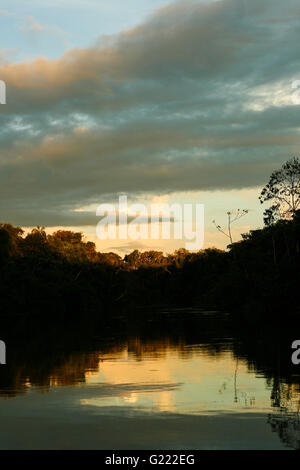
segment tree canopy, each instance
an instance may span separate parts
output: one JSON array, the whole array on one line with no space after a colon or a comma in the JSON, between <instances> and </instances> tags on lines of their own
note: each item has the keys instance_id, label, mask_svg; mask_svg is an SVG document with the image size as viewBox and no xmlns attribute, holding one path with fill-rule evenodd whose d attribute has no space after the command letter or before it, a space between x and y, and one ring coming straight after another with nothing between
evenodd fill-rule
<instances>
[{"instance_id":1,"label":"tree canopy","mask_svg":"<svg viewBox=\"0 0 300 470\"><path fill-rule=\"evenodd\" d=\"M280 169L273 171L266 186L262 190L259 199L262 204L271 200L272 205L264 211L264 221L266 225L269 225L280 219L289 219L293 218L300 207L300 162L299 158L295 157L284 163Z\"/></svg>"}]
</instances>

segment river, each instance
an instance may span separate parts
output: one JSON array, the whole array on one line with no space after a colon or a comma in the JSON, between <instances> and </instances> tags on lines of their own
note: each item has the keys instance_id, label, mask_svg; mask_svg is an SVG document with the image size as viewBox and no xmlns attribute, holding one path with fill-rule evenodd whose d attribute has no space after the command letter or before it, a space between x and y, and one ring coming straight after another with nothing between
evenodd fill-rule
<instances>
[{"instance_id":1,"label":"river","mask_svg":"<svg viewBox=\"0 0 300 470\"><path fill-rule=\"evenodd\" d=\"M150 316L142 327L116 335L97 336L90 347L81 347L69 350L60 349L46 358L29 358L26 352L13 363L0 368L0 414L1 418L0 449L234 449L298 449L300 436L299 405L300 401L298 368L293 368L286 379L286 370L291 350L282 350L278 357L278 347L270 351L263 344L243 344L241 339L232 334L230 321L226 315L192 308L186 309L162 309L153 321ZM260 356L266 349L266 358Z\"/></svg>"}]
</instances>

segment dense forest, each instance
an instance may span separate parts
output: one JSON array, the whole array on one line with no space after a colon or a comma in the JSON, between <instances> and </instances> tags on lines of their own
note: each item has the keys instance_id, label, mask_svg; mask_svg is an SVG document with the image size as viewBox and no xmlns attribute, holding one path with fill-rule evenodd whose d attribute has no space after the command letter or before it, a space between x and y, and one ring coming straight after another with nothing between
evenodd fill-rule
<instances>
[{"instance_id":1,"label":"dense forest","mask_svg":"<svg viewBox=\"0 0 300 470\"><path fill-rule=\"evenodd\" d=\"M260 203L269 202L273 203L264 213L265 227L242 235L242 240L233 243L229 227L230 244L227 251L214 248L191 252L181 248L168 256L159 251L134 251L123 258L114 253L98 253L94 243L84 241L83 234L63 230L47 235L43 227L37 227L25 236L23 230L8 223L0 223L0 317L2 322L9 321L21 326L25 324L46 325L53 322L71 325L80 322L87 324L89 319L95 320L102 326L122 318L125 314L143 306L176 305L195 305L233 312L242 320L255 324L258 318L266 323L300 319L299 267L300 263L300 162L297 157L285 162L282 168L273 172L267 185L261 190ZM17 316L20 320L15 322Z\"/></svg>"},{"instance_id":2,"label":"dense forest","mask_svg":"<svg viewBox=\"0 0 300 470\"><path fill-rule=\"evenodd\" d=\"M136 306L166 304L186 305L201 304L215 308L239 312L243 316L261 316L274 318L274 312L288 312L292 315L300 314L299 271L300 251L300 211L290 220L280 220L269 226L244 234L242 240L229 246L229 250L207 249L194 253L181 249L172 254L164 256L162 252L154 251L140 252L136 250L122 258L115 253L98 253L93 242L84 242L82 234L69 231L58 231L48 236L43 228L37 227L24 237L22 228L0 223L0 315L34 316L44 320L48 319L70 321L77 318L96 314L102 322L107 321L108 312L122 310Z\"/></svg>"}]
</instances>

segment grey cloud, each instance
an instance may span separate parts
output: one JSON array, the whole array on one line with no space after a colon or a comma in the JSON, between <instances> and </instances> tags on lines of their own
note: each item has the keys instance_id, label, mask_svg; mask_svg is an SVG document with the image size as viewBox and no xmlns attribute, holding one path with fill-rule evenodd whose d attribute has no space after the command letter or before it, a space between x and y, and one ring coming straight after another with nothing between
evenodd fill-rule
<instances>
[{"instance_id":1,"label":"grey cloud","mask_svg":"<svg viewBox=\"0 0 300 470\"><path fill-rule=\"evenodd\" d=\"M135 250L148 251L149 249L149 245L142 243L138 241L134 241L127 244L125 244L121 246L113 246L106 248L106 252L110 250L114 252L117 251L123 254L129 253ZM156 250L160 251L161 250L161 246L151 246L151 250Z\"/></svg>"},{"instance_id":2,"label":"grey cloud","mask_svg":"<svg viewBox=\"0 0 300 470\"><path fill-rule=\"evenodd\" d=\"M8 89L7 105L0 108L0 196L1 218L25 225L93 225L94 215L73 210L90 202L101 203L108 194L126 193L230 189L262 185L275 166L299 150L299 106L290 105L274 106L269 100L259 112L251 108L253 102L262 103L263 99L258 94L258 87L263 85L270 90L279 82L288 91L293 79L300 78L299 43L299 1L259 0L226 0L207 4L197 1L187 0L174 3L159 10L144 24L108 39L105 45L99 43L88 49L76 49L53 61L41 59L31 63L0 65L0 77L6 81Z\"/></svg>"}]
</instances>

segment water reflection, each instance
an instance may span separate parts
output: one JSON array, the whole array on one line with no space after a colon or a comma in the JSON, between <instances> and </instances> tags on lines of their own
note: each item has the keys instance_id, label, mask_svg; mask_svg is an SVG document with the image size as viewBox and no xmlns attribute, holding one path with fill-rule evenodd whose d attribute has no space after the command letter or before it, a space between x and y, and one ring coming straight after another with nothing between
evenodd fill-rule
<instances>
[{"instance_id":1,"label":"water reflection","mask_svg":"<svg viewBox=\"0 0 300 470\"><path fill-rule=\"evenodd\" d=\"M224 415L265 416L265 425L277 434L285 446L300 449L300 433L299 412L300 400L299 375L290 362L290 346L281 338L268 344L257 339L253 341L244 338L232 326L230 318L214 313L192 312L183 320L176 310L172 316L169 311L166 323L159 318L150 321L136 330L121 334L94 339L74 350L66 340L64 348L47 350L44 354L36 355L37 345L32 349L28 347L19 351L15 348L6 367L1 369L0 398L13 399L23 394L22 403L26 407L26 396L48 392L49 404L53 407L52 393L61 390L59 397L65 408L79 408L87 416L94 414L106 416L134 416L150 414L157 417L166 416L219 416Z\"/></svg>"},{"instance_id":2,"label":"water reflection","mask_svg":"<svg viewBox=\"0 0 300 470\"><path fill-rule=\"evenodd\" d=\"M123 396L113 397L97 397L84 403L101 406L124 405L134 404L134 407L147 407L156 412L167 412L191 414L218 413L228 412L270 410L270 404L269 395L265 387L265 382L263 378L259 379L249 373L246 361L240 361L238 370L236 366L237 362L230 351L225 351L215 356L202 345L188 346L168 346L167 350L157 342L155 352L151 350L154 344L138 346L144 348L143 362L132 350L129 343L128 348L115 355L103 356L99 371L90 375L87 380L87 384L99 384L103 383L118 384L133 384L139 387L138 394L135 389L126 391ZM150 384L155 390L148 389Z\"/></svg>"}]
</instances>

